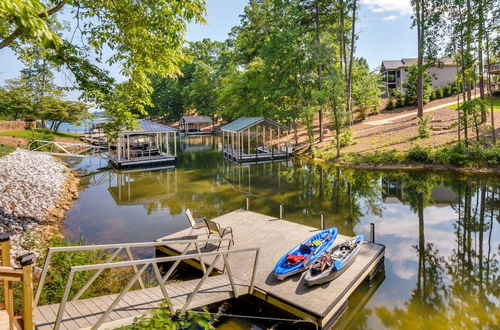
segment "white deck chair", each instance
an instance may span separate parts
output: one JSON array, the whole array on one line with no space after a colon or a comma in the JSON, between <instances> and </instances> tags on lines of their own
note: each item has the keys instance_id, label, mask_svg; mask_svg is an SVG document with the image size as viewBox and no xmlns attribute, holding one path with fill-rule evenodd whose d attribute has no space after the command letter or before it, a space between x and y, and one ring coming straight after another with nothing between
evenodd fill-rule
<instances>
[{"instance_id":1,"label":"white deck chair","mask_svg":"<svg viewBox=\"0 0 500 330\"><path fill-rule=\"evenodd\" d=\"M198 229L205 228L206 226L205 219L203 218L195 218L193 217L191 212L189 208L185 212L186 215L189 221L192 228L193 229Z\"/></svg>"}]
</instances>

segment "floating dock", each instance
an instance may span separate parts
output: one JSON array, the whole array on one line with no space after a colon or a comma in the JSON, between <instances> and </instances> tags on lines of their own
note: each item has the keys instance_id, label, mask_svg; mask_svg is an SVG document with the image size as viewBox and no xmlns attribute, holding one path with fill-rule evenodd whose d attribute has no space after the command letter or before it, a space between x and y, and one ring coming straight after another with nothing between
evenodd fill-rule
<instances>
[{"instance_id":1,"label":"floating dock","mask_svg":"<svg viewBox=\"0 0 500 330\"><path fill-rule=\"evenodd\" d=\"M283 281L276 280L273 274L273 269L278 259L293 247L314 234L319 229L244 210L238 210L213 219L223 228L231 225L234 235L234 245L230 249L260 248L259 258L255 278L255 288L252 295L289 313L299 318L315 322L319 328L329 328L335 323L346 309L348 300L352 293L367 279L371 279L383 267L385 246L381 244L366 242L361 249L355 262L339 277L333 281L316 287L309 288L302 279L302 275L293 276ZM251 278L254 259L242 256L230 255L228 261L234 277L240 281L247 281ZM161 238L162 240L196 236L200 239L206 238L206 232L204 228L196 230L189 228ZM156 247L161 251L170 255L177 255L182 253L184 246L173 244ZM350 237L339 235L334 244L342 243ZM202 268L201 263L191 258L188 263L196 267ZM211 263L214 258L207 257L202 260L207 264ZM223 273L223 265L221 263L214 268ZM215 248L209 245L208 250ZM194 249L189 253L196 253Z\"/></svg>"}]
</instances>

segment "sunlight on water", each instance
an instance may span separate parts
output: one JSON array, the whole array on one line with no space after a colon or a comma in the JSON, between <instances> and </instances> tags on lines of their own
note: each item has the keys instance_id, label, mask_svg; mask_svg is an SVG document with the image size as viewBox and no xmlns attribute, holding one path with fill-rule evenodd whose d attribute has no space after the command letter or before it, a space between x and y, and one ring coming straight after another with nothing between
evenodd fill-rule
<instances>
[{"instance_id":1,"label":"sunlight on water","mask_svg":"<svg viewBox=\"0 0 500 330\"><path fill-rule=\"evenodd\" d=\"M343 235L365 234L368 238L370 222L376 223L376 241L386 245L385 271L375 278L371 284L361 287L350 300L348 310L338 325L347 328L374 328L413 329L448 328L461 329L496 328L500 322L499 250L500 246L500 189L498 177L484 176L463 176L426 172L377 172L362 170L344 170L316 165L299 160L277 163L239 166L224 160L220 154L218 140L209 136L182 139L178 144L180 153L176 169L155 171L149 170L134 172L94 171L106 164L95 159L74 161L73 166L89 173L82 179L80 197L67 213L66 234L69 238L82 237L90 243L149 241L187 227L188 223L183 213L189 207L195 216L211 218L245 206L245 196L251 196L251 210L278 217L280 202L285 204L285 219L319 228L321 212L326 212L327 226L336 226ZM254 323L248 320L231 320L222 324L221 329L250 328Z\"/></svg>"}]
</instances>

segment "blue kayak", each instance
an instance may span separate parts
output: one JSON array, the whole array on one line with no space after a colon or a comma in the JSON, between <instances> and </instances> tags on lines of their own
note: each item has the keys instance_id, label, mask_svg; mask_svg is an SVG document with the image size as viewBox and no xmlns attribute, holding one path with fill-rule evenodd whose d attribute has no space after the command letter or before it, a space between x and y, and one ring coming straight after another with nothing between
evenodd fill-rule
<instances>
[{"instance_id":1,"label":"blue kayak","mask_svg":"<svg viewBox=\"0 0 500 330\"><path fill-rule=\"evenodd\" d=\"M331 247L337 236L337 228L332 227L316 234L299 244L288 252L279 260L274 268L274 275L279 280L283 280L289 276L299 273L307 269L309 265L313 263L324 251Z\"/></svg>"}]
</instances>

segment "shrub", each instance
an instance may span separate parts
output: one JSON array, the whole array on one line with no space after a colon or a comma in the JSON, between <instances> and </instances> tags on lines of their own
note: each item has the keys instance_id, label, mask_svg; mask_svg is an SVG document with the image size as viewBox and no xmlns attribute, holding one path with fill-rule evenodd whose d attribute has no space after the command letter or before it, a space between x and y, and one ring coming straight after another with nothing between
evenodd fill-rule
<instances>
[{"instance_id":1,"label":"shrub","mask_svg":"<svg viewBox=\"0 0 500 330\"><path fill-rule=\"evenodd\" d=\"M443 97L443 90L441 88L437 88L435 91L436 95L436 99L444 98Z\"/></svg>"},{"instance_id":2,"label":"shrub","mask_svg":"<svg viewBox=\"0 0 500 330\"><path fill-rule=\"evenodd\" d=\"M409 97L405 96L404 101L404 105L406 106L410 106L411 104L411 99Z\"/></svg>"},{"instance_id":3,"label":"shrub","mask_svg":"<svg viewBox=\"0 0 500 330\"><path fill-rule=\"evenodd\" d=\"M119 328L120 329L134 330L151 329L168 329L172 330L183 329L215 329L211 322L212 318L206 309L204 308L202 313L187 311L179 313L175 315L171 313L169 307L170 304L167 300L159 304L157 309L152 310L147 314L135 319L133 324Z\"/></svg>"},{"instance_id":4,"label":"shrub","mask_svg":"<svg viewBox=\"0 0 500 330\"><path fill-rule=\"evenodd\" d=\"M391 97L388 101L388 102L385 109L387 110L391 110L395 109L395 107L394 102L392 98Z\"/></svg>"},{"instance_id":5,"label":"shrub","mask_svg":"<svg viewBox=\"0 0 500 330\"><path fill-rule=\"evenodd\" d=\"M339 141L340 147L345 147L347 146L356 144L356 142L354 139L354 132L350 127L346 129L345 129L344 133L341 137L340 135Z\"/></svg>"},{"instance_id":6,"label":"shrub","mask_svg":"<svg viewBox=\"0 0 500 330\"><path fill-rule=\"evenodd\" d=\"M402 98L398 98L396 101L396 107L403 107L405 104L405 100L402 96Z\"/></svg>"},{"instance_id":7,"label":"shrub","mask_svg":"<svg viewBox=\"0 0 500 330\"><path fill-rule=\"evenodd\" d=\"M432 162L432 152L431 150L427 148L423 148L417 145L416 145L409 150L406 155L406 160L410 162L418 162L425 163Z\"/></svg>"},{"instance_id":8,"label":"shrub","mask_svg":"<svg viewBox=\"0 0 500 330\"><path fill-rule=\"evenodd\" d=\"M36 131L32 129L30 129L27 136L28 144L31 144L30 149L35 149L40 147L46 144L45 142L34 142L38 140L47 141L53 141L54 139L54 135L49 132L41 131ZM39 151L48 151L48 146L37 150Z\"/></svg>"},{"instance_id":9,"label":"shrub","mask_svg":"<svg viewBox=\"0 0 500 330\"><path fill-rule=\"evenodd\" d=\"M380 113L380 109L379 106L373 106L372 109L371 114L374 115L378 114Z\"/></svg>"},{"instance_id":10,"label":"shrub","mask_svg":"<svg viewBox=\"0 0 500 330\"><path fill-rule=\"evenodd\" d=\"M419 137L425 139L425 138L429 138L431 135L430 125L429 124L430 120L430 116L423 116L425 117L417 118L418 122L418 133Z\"/></svg>"},{"instance_id":11,"label":"shrub","mask_svg":"<svg viewBox=\"0 0 500 330\"><path fill-rule=\"evenodd\" d=\"M442 90L443 90L443 95L444 97L448 97L452 95L452 87L449 85L445 85Z\"/></svg>"},{"instance_id":12,"label":"shrub","mask_svg":"<svg viewBox=\"0 0 500 330\"><path fill-rule=\"evenodd\" d=\"M436 98L436 90L433 90L429 97L430 101L435 100Z\"/></svg>"}]
</instances>

